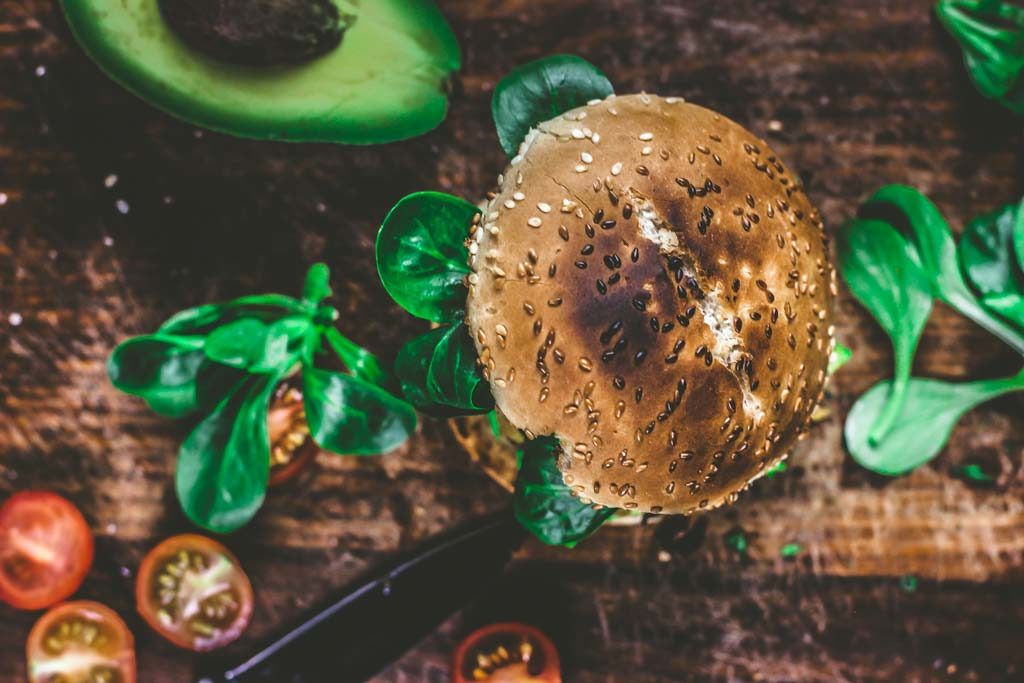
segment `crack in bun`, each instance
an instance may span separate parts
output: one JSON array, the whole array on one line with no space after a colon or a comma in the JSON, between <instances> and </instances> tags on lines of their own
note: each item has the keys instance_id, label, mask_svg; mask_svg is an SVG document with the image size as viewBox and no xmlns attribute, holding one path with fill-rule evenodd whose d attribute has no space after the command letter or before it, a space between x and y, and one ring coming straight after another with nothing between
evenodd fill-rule
<instances>
[{"instance_id":1,"label":"crack in bun","mask_svg":"<svg viewBox=\"0 0 1024 683\"><path fill-rule=\"evenodd\" d=\"M823 394L828 358L834 344L832 309L836 286L822 221L796 178L765 143L737 124L709 110L674 99L641 94L610 97L570 111L533 129L498 183L469 239L470 267L467 321L498 407L527 437L554 435L563 447L558 461L565 483L585 502L658 513L688 513L727 502L791 449Z\"/></svg>"}]
</instances>

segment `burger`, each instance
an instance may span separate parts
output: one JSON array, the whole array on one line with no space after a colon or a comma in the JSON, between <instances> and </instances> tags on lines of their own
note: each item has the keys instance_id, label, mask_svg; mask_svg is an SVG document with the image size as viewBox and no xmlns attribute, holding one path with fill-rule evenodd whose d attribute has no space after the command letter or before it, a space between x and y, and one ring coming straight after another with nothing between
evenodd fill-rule
<instances>
[{"instance_id":1,"label":"burger","mask_svg":"<svg viewBox=\"0 0 1024 683\"><path fill-rule=\"evenodd\" d=\"M811 415L823 395L829 358L835 343L832 308L837 286L823 223L797 176L763 140L724 116L679 98L642 94L598 96L530 126L492 192L467 224L464 309L451 318L463 332L496 409L527 439L554 438L553 459L569 492L583 504L655 513L689 513L725 504L789 453L808 428Z\"/></svg>"}]
</instances>

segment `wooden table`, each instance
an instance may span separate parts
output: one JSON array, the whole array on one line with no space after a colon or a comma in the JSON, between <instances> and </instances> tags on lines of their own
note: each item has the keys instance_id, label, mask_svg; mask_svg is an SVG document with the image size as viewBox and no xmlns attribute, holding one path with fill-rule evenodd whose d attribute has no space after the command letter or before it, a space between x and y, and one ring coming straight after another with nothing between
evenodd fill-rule
<instances>
[{"instance_id":1,"label":"wooden table","mask_svg":"<svg viewBox=\"0 0 1024 683\"><path fill-rule=\"evenodd\" d=\"M389 302L374 273L372 239L392 202L412 190L432 188L475 199L488 190L505 162L488 114L495 80L518 63L554 52L577 52L601 66L620 90L678 94L718 110L765 136L801 174L832 229L849 216L865 193L886 182L909 182L930 194L955 225L1022 194L1021 121L975 95L955 49L923 0L867 0L839 4L804 0L448 0L442 4L462 42L466 62L446 122L432 134L406 143L367 148L259 143L203 132L153 110L104 77L72 41L60 14L50 0L0 0L0 495L34 486L58 490L81 506L97 536L97 561L79 596L105 601L128 619L137 639L142 682L188 682L191 660L148 630L133 613L132 574L148 547L187 528L171 489L175 452L190 426L160 418L107 383L103 362L117 340L150 330L168 314L191 304L258 291L298 292L306 265L320 258L332 265L343 330L387 359L422 326ZM547 629L561 647L567 681L614 683L696 680L1019 680L1024 674L1024 401L1019 395L984 406L965 417L943 455L910 476L888 481L854 466L841 446L841 419L857 396L891 370L887 341L863 310L845 293L839 304L839 334L855 357L831 384L830 416L798 450L787 473L758 484L733 507L673 526L606 529L571 552L528 542L496 592L445 625L378 678L378 683L448 682L448 653L468 629L496 619L524 619ZM416 439L397 452L371 459L320 455L314 477L272 496L256 521L227 541L245 563L259 594L256 617L241 649L400 550L506 503L506 494L474 467L441 422L425 420ZM926 331L915 372L950 379L1007 375L1021 364L1011 350L940 305ZM35 616L0 607L0 683L24 681L21 647ZM965 463L981 463L999 476L984 487L957 475ZM723 536L736 527L746 530L751 546L745 559L727 548ZM779 556L787 542L802 546L793 559Z\"/></svg>"}]
</instances>

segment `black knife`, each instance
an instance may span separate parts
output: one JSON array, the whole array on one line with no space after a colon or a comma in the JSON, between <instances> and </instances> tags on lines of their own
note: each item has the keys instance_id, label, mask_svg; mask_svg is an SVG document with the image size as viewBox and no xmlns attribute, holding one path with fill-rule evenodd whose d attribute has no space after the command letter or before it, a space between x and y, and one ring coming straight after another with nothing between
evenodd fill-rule
<instances>
[{"instance_id":1,"label":"black knife","mask_svg":"<svg viewBox=\"0 0 1024 683\"><path fill-rule=\"evenodd\" d=\"M510 510L505 510L433 539L413 553L371 577L357 582L340 596L250 655L233 661L205 662L195 683L331 683L363 681L384 669L502 574L503 569L525 536Z\"/></svg>"}]
</instances>

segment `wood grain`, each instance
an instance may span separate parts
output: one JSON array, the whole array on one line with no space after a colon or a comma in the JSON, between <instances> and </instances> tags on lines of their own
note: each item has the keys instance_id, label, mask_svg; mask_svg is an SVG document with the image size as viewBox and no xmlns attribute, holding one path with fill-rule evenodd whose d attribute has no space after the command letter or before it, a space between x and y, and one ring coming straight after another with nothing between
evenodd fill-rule
<instances>
[{"instance_id":1,"label":"wood grain","mask_svg":"<svg viewBox=\"0 0 1024 683\"><path fill-rule=\"evenodd\" d=\"M108 385L104 360L117 340L145 331L185 305L257 291L296 292L307 264L318 258L331 264L344 331L388 359L422 326L389 303L374 274L372 248L376 226L394 200L415 189L438 189L473 199L489 190L504 161L488 116L492 86L513 65L553 52L578 52L602 67L621 92L641 90L680 95L723 112L765 137L800 174L832 229L852 213L860 198L884 182L909 182L930 194L954 225L1022 195L1021 121L978 97L965 77L957 49L939 28L925 0L820 3L813 0L449 0L441 3L462 42L465 65L445 124L414 141L369 148L256 143L200 131L144 105L107 79L76 47L53 1L0 0L0 494L40 486L65 493L83 509L98 538L97 563L79 595L104 601L127 617L137 637L143 682L190 681L191 660L152 634L133 613L131 585L140 558L157 540L188 528L173 497L174 452L190 425L163 420ZM859 394L888 373L891 361L884 335L845 292L839 306L839 334L855 357L831 384L830 416L797 451L788 472L760 483L735 506L688 523L607 529L572 552L527 543L497 590L443 626L375 682L448 681L448 652L468 629L499 617L528 619L549 630L562 649L567 681L621 683L693 680L1015 680L1024 672L1024 425L1020 395L985 405L964 418L941 457L906 478L882 481L852 464L841 447L841 419ZM241 649L395 552L502 505L508 495L470 462L444 424L427 420L413 443L380 459L321 456L311 475L274 495L252 525L229 539L258 587L257 618ZM925 332L915 369L918 374L953 379L1007 375L1021 365L1010 349L941 306ZM24 681L21 646L35 616L0 607L0 683ZM981 463L998 477L983 487L957 475L965 463ZM729 551L722 538L740 527L751 540L746 558ZM787 542L803 547L792 560L778 554Z\"/></svg>"}]
</instances>

